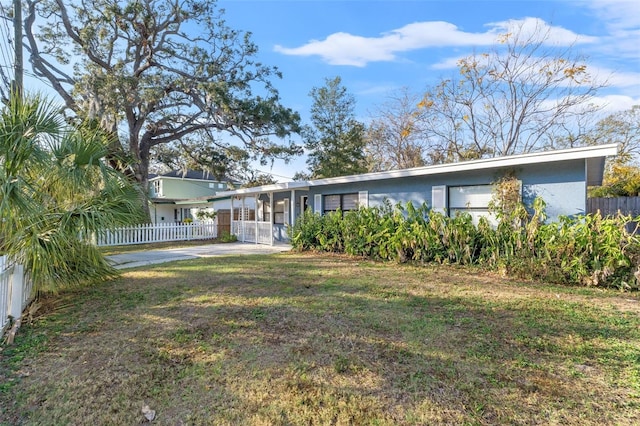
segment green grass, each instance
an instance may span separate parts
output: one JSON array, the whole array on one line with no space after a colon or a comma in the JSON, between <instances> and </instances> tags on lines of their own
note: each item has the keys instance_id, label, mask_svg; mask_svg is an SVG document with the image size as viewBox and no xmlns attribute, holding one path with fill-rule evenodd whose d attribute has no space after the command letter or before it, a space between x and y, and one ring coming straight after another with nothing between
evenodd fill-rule
<instances>
[{"instance_id":1,"label":"green grass","mask_svg":"<svg viewBox=\"0 0 640 426\"><path fill-rule=\"evenodd\" d=\"M22 327L15 345L0 352L0 424L134 424L143 422L142 406L147 404L158 413L154 424L344 425L503 424L627 425L640 423L640 304L638 295L595 289L558 287L537 283L517 282L460 268L399 266L337 256L287 253L278 255L197 259L128 271L119 279L47 300L40 316Z\"/></svg>"}]
</instances>

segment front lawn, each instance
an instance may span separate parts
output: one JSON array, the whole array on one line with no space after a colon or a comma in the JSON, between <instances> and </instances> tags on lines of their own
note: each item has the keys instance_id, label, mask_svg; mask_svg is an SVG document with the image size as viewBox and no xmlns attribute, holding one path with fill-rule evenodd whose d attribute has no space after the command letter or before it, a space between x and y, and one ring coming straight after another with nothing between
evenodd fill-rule
<instances>
[{"instance_id":1,"label":"front lawn","mask_svg":"<svg viewBox=\"0 0 640 426\"><path fill-rule=\"evenodd\" d=\"M591 288L571 288L513 281L471 270L442 266L399 266L337 256L288 253L277 255L209 258L163 264L125 272L121 279L47 300L30 324L22 326L15 345L0 352L0 424L142 424L144 404L156 413L152 424L279 425L352 425L499 424L628 425L640 423L640 304L638 295Z\"/></svg>"}]
</instances>

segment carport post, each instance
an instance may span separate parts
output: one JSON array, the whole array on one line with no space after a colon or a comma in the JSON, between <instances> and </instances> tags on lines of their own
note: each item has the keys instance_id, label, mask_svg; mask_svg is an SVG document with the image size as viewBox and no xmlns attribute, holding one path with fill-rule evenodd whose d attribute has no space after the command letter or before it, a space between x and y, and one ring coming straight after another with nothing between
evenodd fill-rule
<instances>
[{"instance_id":1,"label":"carport post","mask_svg":"<svg viewBox=\"0 0 640 426\"><path fill-rule=\"evenodd\" d=\"M245 240L245 196L243 196L242 199L240 216L242 232L242 238L241 240L244 244Z\"/></svg>"},{"instance_id":2,"label":"carport post","mask_svg":"<svg viewBox=\"0 0 640 426\"><path fill-rule=\"evenodd\" d=\"M289 226L293 226L295 222L295 194L295 190L291 190L290 203L290 207Z\"/></svg>"},{"instance_id":3,"label":"carport post","mask_svg":"<svg viewBox=\"0 0 640 426\"><path fill-rule=\"evenodd\" d=\"M270 232L270 245L273 245L273 239L274 241L273 232L273 221L274 223L273 216L273 192L269 192L270 207L269 212L270 212L269 216L269 220L270 228L269 226Z\"/></svg>"},{"instance_id":4,"label":"carport post","mask_svg":"<svg viewBox=\"0 0 640 426\"><path fill-rule=\"evenodd\" d=\"M254 194L254 212L255 232L255 244L258 244L258 235L259 237L258 231L259 233L258 224L258 194Z\"/></svg>"},{"instance_id":5,"label":"carport post","mask_svg":"<svg viewBox=\"0 0 640 426\"><path fill-rule=\"evenodd\" d=\"M231 199L231 208L230 227L230 233L231 235L235 235L234 232L234 200L235 196L232 196Z\"/></svg>"}]
</instances>

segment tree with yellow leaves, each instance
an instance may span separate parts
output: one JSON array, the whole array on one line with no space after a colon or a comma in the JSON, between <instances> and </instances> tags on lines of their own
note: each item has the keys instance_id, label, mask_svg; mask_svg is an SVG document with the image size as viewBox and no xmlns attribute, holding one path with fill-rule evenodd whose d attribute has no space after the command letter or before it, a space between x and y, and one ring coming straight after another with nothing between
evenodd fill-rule
<instances>
[{"instance_id":1,"label":"tree with yellow leaves","mask_svg":"<svg viewBox=\"0 0 640 426\"><path fill-rule=\"evenodd\" d=\"M530 152L553 146L553 142L570 130L580 134L578 127L587 120L579 120L598 110L589 101L605 83L594 81L585 62L573 46L556 45L549 30L539 26L533 31L523 26L499 37L494 49L490 52L473 54L458 61L458 75L443 81L426 91L419 105L423 112L425 130L433 163L440 163Z\"/></svg>"},{"instance_id":2,"label":"tree with yellow leaves","mask_svg":"<svg viewBox=\"0 0 640 426\"><path fill-rule=\"evenodd\" d=\"M426 165L425 153L426 142L422 116L423 111L418 105L419 95L410 92L408 88L404 88L398 93L391 94L385 103L376 109L366 132L366 145L365 149L369 171L382 171L417 167Z\"/></svg>"}]
</instances>

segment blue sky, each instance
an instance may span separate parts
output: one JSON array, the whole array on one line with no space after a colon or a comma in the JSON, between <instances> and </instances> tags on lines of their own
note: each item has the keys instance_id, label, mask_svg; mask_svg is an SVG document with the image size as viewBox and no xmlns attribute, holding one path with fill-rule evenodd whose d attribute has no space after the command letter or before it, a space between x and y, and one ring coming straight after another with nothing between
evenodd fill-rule
<instances>
[{"instance_id":1,"label":"blue sky","mask_svg":"<svg viewBox=\"0 0 640 426\"><path fill-rule=\"evenodd\" d=\"M314 87L322 86L326 77L341 76L344 86L356 97L358 119L366 122L377 106L382 105L390 94L404 86L417 93L455 72L456 59L489 49L498 35L505 32L510 24L521 22L549 26L553 37L560 43L573 44L573 49L587 57L586 62L592 72L609 81L609 86L593 101L605 105L605 112L627 109L640 102L640 1L614 0L570 1L553 0L523 1L494 1L422 0L403 1L327 0L321 1L289 0L221 0L218 5L225 9L226 22L233 28L251 32L253 41L260 47L259 59L266 64L277 66L283 72L283 79L275 82L285 105L298 111L306 121L312 101L307 93ZM261 167L263 171L272 171L281 181L298 171L306 169L305 158L300 158L287 165L277 161L272 169Z\"/></svg>"},{"instance_id":2,"label":"blue sky","mask_svg":"<svg viewBox=\"0 0 640 426\"><path fill-rule=\"evenodd\" d=\"M404 87L415 93L422 93L429 86L456 73L455 63L460 58L490 49L498 35L514 24L547 26L556 43L573 46L577 53L587 56L586 62L591 72L608 80L609 86L593 101L603 105L605 113L627 109L640 102L640 0L540 0L534 1L384 0L218 0L219 7L225 9L225 19L231 28L252 32L252 39L259 47L258 59L266 64L278 66L284 77L273 82L281 94L283 104L299 112L306 123L312 101L308 94L312 88L322 86L327 78L340 76L344 85L355 97L357 118L366 123L374 112L395 92ZM300 157L287 164L277 160L273 167L257 166L260 170L273 173L278 180L285 180L296 172L306 170L305 157ZM31 86L40 87L40 83L28 82Z\"/></svg>"}]
</instances>

